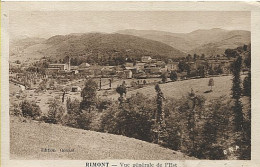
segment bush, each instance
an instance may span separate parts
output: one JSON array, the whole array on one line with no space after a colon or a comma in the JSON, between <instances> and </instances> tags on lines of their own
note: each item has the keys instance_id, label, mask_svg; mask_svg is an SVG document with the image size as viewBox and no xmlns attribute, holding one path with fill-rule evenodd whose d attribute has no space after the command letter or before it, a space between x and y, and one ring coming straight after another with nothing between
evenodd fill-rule
<instances>
[{"instance_id":1,"label":"bush","mask_svg":"<svg viewBox=\"0 0 260 167\"><path fill-rule=\"evenodd\" d=\"M110 100L102 99L98 99L97 105L96 109L97 107L98 111L102 112L102 111L107 109L112 103L112 101Z\"/></svg>"},{"instance_id":2,"label":"bush","mask_svg":"<svg viewBox=\"0 0 260 167\"><path fill-rule=\"evenodd\" d=\"M41 116L41 112L42 114L40 107L34 102L25 100L23 101L22 101L20 105L22 113L23 116L26 117L30 117L34 119L36 119L36 118Z\"/></svg>"},{"instance_id":3,"label":"bush","mask_svg":"<svg viewBox=\"0 0 260 167\"><path fill-rule=\"evenodd\" d=\"M170 75L170 79L173 81L177 81L178 78L177 73L176 71L171 71Z\"/></svg>"},{"instance_id":4,"label":"bush","mask_svg":"<svg viewBox=\"0 0 260 167\"><path fill-rule=\"evenodd\" d=\"M97 102L97 90L98 84L97 86L96 82L91 79L90 79L86 81L85 86L82 91L81 93L81 97L84 99L82 100L80 105L81 109L88 109L89 111L90 112L94 105L95 106Z\"/></svg>"},{"instance_id":5,"label":"bush","mask_svg":"<svg viewBox=\"0 0 260 167\"><path fill-rule=\"evenodd\" d=\"M54 100L50 102L49 107L48 113L47 116L43 116L42 120L43 119L46 123L51 123L55 124L62 123L62 119L65 112L65 110L62 105L58 100L54 99L52 99Z\"/></svg>"},{"instance_id":6,"label":"bush","mask_svg":"<svg viewBox=\"0 0 260 167\"><path fill-rule=\"evenodd\" d=\"M84 112L80 114L77 118L77 120L78 128L82 129L87 130L91 129L91 126L90 125L93 119L93 112L89 113L90 112Z\"/></svg>"},{"instance_id":7,"label":"bush","mask_svg":"<svg viewBox=\"0 0 260 167\"><path fill-rule=\"evenodd\" d=\"M67 101L67 114L61 119L63 120L62 123L64 125L76 128L78 128L87 130L91 129L90 126L91 123L94 118L93 116L93 112L89 112L84 110L81 110L80 106L80 102L77 99L73 100L70 99L70 97Z\"/></svg>"},{"instance_id":8,"label":"bush","mask_svg":"<svg viewBox=\"0 0 260 167\"><path fill-rule=\"evenodd\" d=\"M130 98L126 99L126 102L121 105L117 104L119 103L114 104L107 109L102 116L101 127L101 131L103 131L111 133L118 134L143 140L148 141L152 141L152 131L151 131L154 121L153 119L156 108L155 101L146 98L143 94L137 93L136 95L132 95Z\"/></svg>"}]
</instances>

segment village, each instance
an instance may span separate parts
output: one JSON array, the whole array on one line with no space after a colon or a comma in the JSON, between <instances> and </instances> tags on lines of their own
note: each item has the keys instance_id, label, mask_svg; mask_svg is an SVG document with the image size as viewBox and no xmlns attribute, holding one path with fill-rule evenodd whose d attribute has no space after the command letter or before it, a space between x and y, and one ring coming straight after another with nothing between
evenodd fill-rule
<instances>
[{"instance_id":1,"label":"village","mask_svg":"<svg viewBox=\"0 0 260 167\"><path fill-rule=\"evenodd\" d=\"M137 90L141 88L159 83L161 84L169 82L173 82L191 79L207 78L217 76L226 76L231 73L230 66L234 59L223 56L208 58L198 58L189 56L185 59L178 62L170 59L166 62L161 60L151 58L150 56L143 56L140 61L132 62L126 62L122 65L114 66L102 66L85 62L77 66L71 66L71 60L69 57L66 63L51 63L44 66L47 68L40 68L39 66L25 65L16 62L10 65L10 98L11 104L19 102L26 98L36 101L43 111L48 109L48 104L55 98L64 102L69 98L82 100L81 99L80 93L84 86L86 80L90 78L96 81L98 88L98 94L100 98L105 98L110 97L114 100L117 100L116 92L116 88L123 83L124 83L129 91ZM39 64L46 61L45 59L41 59L35 64Z\"/></svg>"},{"instance_id":2,"label":"village","mask_svg":"<svg viewBox=\"0 0 260 167\"><path fill-rule=\"evenodd\" d=\"M94 64L90 65L89 63L85 62L77 66L72 66L70 62L70 58L65 64L57 63L49 63L42 73L38 68L34 71L30 70L29 65L23 67L22 64L13 63L10 66L10 82L18 83L28 90L34 85L48 79L48 80L52 79L61 84L71 83L71 87L77 78L80 80L84 78L99 78L103 79L107 78L109 81L109 88L111 88L113 79L118 79L135 79L137 80L136 84L147 84L146 78L148 80L152 78L160 78L164 75L168 78L171 72L176 73L175 81L180 80L191 78L202 78L211 76L216 75L226 75L230 74L230 66L234 59L235 58L228 58L224 56L220 57L206 58L195 58L191 60L175 62L170 59L167 62L167 63L161 60L154 59L149 56L142 56L141 61L133 62L125 62L125 64L116 66L102 66ZM13 71L13 69L17 69L18 68L28 71L26 73L22 73L18 71ZM141 80L140 79L144 82L137 82ZM100 89L101 87L104 85L100 85ZM45 60L43 59L38 62ZM72 89L75 91L75 88Z\"/></svg>"}]
</instances>

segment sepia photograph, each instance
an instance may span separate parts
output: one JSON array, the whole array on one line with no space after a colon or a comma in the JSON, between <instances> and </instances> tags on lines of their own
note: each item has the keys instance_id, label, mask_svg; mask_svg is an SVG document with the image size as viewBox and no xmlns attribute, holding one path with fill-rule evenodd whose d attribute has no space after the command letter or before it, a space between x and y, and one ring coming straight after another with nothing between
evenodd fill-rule
<instances>
[{"instance_id":1,"label":"sepia photograph","mask_svg":"<svg viewBox=\"0 0 260 167\"><path fill-rule=\"evenodd\" d=\"M10 160L111 160L115 159L142 160L251 160L251 11L100 11L73 11L9 10L8 17L9 55L8 61L9 65L9 132L10 144L9 148Z\"/></svg>"}]
</instances>

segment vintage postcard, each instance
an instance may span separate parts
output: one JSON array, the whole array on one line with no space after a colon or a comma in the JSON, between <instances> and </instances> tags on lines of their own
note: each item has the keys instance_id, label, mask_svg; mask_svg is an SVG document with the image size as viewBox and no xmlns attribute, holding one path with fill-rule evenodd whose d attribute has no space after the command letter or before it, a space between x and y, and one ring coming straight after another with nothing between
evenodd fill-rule
<instances>
[{"instance_id":1,"label":"vintage postcard","mask_svg":"<svg viewBox=\"0 0 260 167\"><path fill-rule=\"evenodd\" d=\"M260 7L259 2L91 2L2 2L1 17L1 163L2 167L41 167L45 166L70 167L165 167L204 166L251 167L260 165L259 125L260 115L259 97L260 49Z\"/></svg>"}]
</instances>

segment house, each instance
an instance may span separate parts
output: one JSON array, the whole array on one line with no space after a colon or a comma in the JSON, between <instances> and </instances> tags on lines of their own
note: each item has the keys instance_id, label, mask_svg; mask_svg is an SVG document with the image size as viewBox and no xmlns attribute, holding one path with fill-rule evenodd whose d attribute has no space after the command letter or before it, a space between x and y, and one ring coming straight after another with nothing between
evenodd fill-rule
<instances>
[{"instance_id":1,"label":"house","mask_svg":"<svg viewBox=\"0 0 260 167\"><path fill-rule=\"evenodd\" d=\"M124 78L125 76L125 75L124 71L116 71L116 76L120 78Z\"/></svg>"},{"instance_id":2,"label":"house","mask_svg":"<svg viewBox=\"0 0 260 167\"><path fill-rule=\"evenodd\" d=\"M58 72L62 69L58 68L47 68L48 75L49 74L56 72Z\"/></svg>"},{"instance_id":3,"label":"house","mask_svg":"<svg viewBox=\"0 0 260 167\"><path fill-rule=\"evenodd\" d=\"M133 66L136 68L137 72L138 73L143 71L146 63L141 63L139 62L135 64L137 65Z\"/></svg>"},{"instance_id":4,"label":"house","mask_svg":"<svg viewBox=\"0 0 260 167\"><path fill-rule=\"evenodd\" d=\"M145 73L148 74L146 73L151 74L160 74L161 72L161 68L160 67L152 66L150 67L148 67L144 69Z\"/></svg>"},{"instance_id":5,"label":"house","mask_svg":"<svg viewBox=\"0 0 260 167\"><path fill-rule=\"evenodd\" d=\"M49 70L55 71L53 70L62 71L70 71L70 63L65 63L67 64L49 64L48 69Z\"/></svg>"},{"instance_id":6,"label":"house","mask_svg":"<svg viewBox=\"0 0 260 167\"><path fill-rule=\"evenodd\" d=\"M79 68L79 66L71 66L70 70L71 68L72 72L74 70L78 70Z\"/></svg>"},{"instance_id":7,"label":"house","mask_svg":"<svg viewBox=\"0 0 260 167\"><path fill-rule=\"evenodd\" d=\"M141 62L146 63L147 63L151 62L152 58L149 56L144 56L141 58Z\"/></svg>"},{"instance_id":8,"label":"house","mask_svg":"<svg viewBox=\"0 0 260 167\"><path fill-rule=\"evenodd\" d=\"M71 66L71 70L74 74L78 74L79 73L78 68L79 70L79 66Z\"/></svg>"},{"instance_id":9,"label":"house","mask_svg":"<svg viewBox=\"0 0 260 167\"><path fill-rule=\"evenodd\" d=\"M114 66L104 66L101 70L102 75L115 75L116 73L116 67Z\"/></svg>"},{"instance_id":10,"label":"house","mask_svg":"<svg viewBox=\"0 0 260 167\"><path fill-rule=\"evenodd\" d=\"M134 63L130 62L126 62L125 65L125 67L133 67L134 65Z\"/></svg>"},{"instance_id":11,"label":"house","mask_svg":"<svg viewBox=\"0 0 260 167\"><path fill-rule=\"evenodd\" d=\"M133 75L132 71L130 70L124 70L125 75L127 79L131 79Z\"/></svg>"},{"instance_id":12,"label":"house","mask_svg":"<svg viewBox=\"0 0 260 167\"><path fill-rule=\"evenodd\" d=\"M80 92L81 90L82 89L78 86L72 86L71 91L74 92Z\"/></svg>"},{"instance_id":13,"label":"house","mask_svg":"<svg viewBox=\"0 0 260 167\"><path fill-rule=\"evenodd\" d=\"M85 65L87 66L81 64L82 66L78 68L79 73L82 73L86 75L93 76L97 76L101 75L101 72L102 66L97 65L93 65L88 67L88 65ZM85 67L87 68L84 68Z\"/></svg>"},{"instance_id":14,"label":"house","mask_svg":"<svg viewBox=\"0 0 260 167\"><path fill-rule=\"evenodd\" d=\"M160 72L163 73L167 72L168 70L166 66L164 68L160 68Z\"/></svg>"},{"instance_id":15,"label":"house","mask_svg":"<svg viewBox=\"0 0 260 167\"><path fill-rule=\"evenodd\" d=\"M133 74L136 74L138 71L136 67L125 67L125 70L131 70Z\"/></svg>"},{"instance_id":16,"label":"house","mask_svg":"<svg viewBox=\"0 0 260 167\"><path fill-rule=\"evenodd\" d=\"M25 90L25 86L21 85L19 85L20 90L23 91Z\"/></svg>"},{"instance_id":17,"label":"house","mask_svg":"<svg viewBox=\"0 0 260 167\"><path fill-rule=\"evenodd\" d=\"M79 65L78 68L83 69L89 68L91 65L87 63L83 63Z\"/></svg>"},{"instance_id":18,"label":"house","mask_svg":"<svg viewBox=\"0 0 260 167\"><path fill-rule=\"evenodd\" d=\"M155 63L157 67L165 68L166 64L164 61L156 61Z\"/></svg>"},{"instance_id":19,"label":"house","mask_svg":"<svg viewBox=\"0 0 260 167\"><path fill-rule=\"evenodd\" d=\"M180 69L178 67L179 63L177 62L170 62L166 65L167 71L177 71Z\"/></svg>"}]
</instances>

